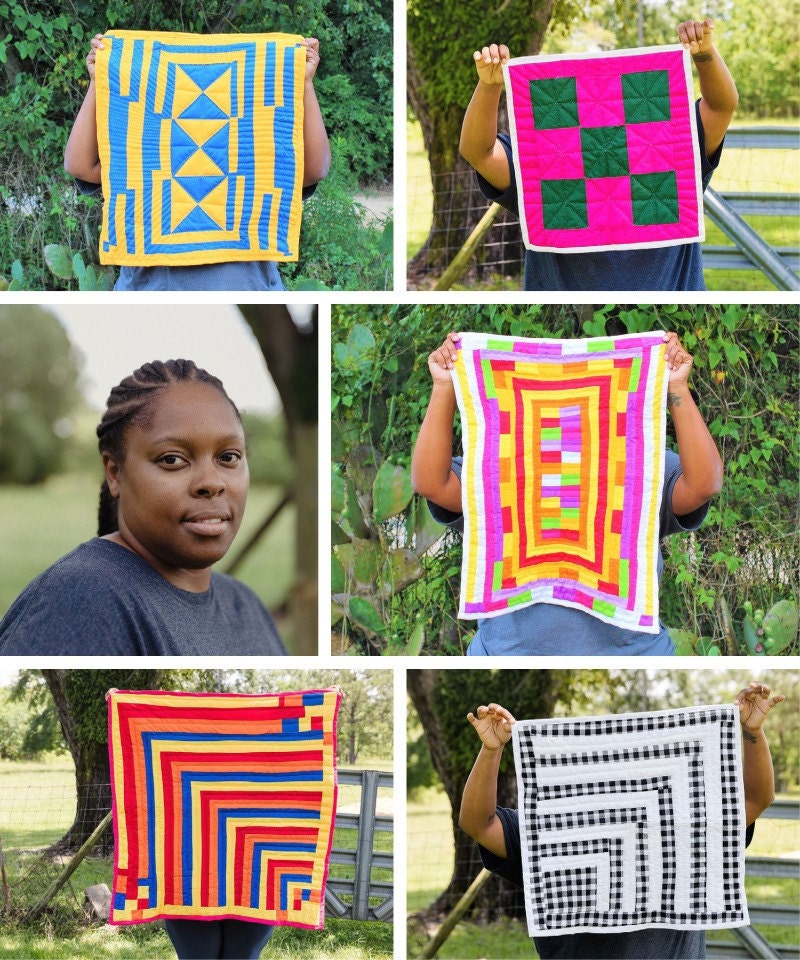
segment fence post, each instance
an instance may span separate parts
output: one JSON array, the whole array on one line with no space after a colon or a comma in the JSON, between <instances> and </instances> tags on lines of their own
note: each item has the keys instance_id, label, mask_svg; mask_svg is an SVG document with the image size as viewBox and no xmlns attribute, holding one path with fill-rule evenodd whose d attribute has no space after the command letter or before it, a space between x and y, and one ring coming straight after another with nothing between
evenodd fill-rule
<instances>
[{"instance_id":1,"label":"fence post","mask_svg":"<svg viewBox=\"0 0 800 960\"><path fill-rule=\"evenodd\" d=\"M362 772L362 781L359 828L358 833L352 914L354 919L367 920L369 913L369 896L372 852L374 839L379 775L378 771L367 770Z\"/></svg>"},{"instance_id":2,"label":"fence post","mask_svg":"<svg viewBox=\"0 0 800 960\"><path fill-rule=\"evenodd\" d=\"M425 947L420 956L424 960L430 960L443 944L482 888L491 877L493 873L484 867L444 921L436 934Z\"/></svg>"},{"instance_id":3,"label":"fence post","mask_svg":"<svg viewBox=\"0 0 800 960\"><path fill-rule=\"evenodd\" d=\"M481 241L492 225L496 217L502 208L498 203L493 202L434 286L434 290L449 290L465 270L470 258Z\"/></svg>"}]
</instances>

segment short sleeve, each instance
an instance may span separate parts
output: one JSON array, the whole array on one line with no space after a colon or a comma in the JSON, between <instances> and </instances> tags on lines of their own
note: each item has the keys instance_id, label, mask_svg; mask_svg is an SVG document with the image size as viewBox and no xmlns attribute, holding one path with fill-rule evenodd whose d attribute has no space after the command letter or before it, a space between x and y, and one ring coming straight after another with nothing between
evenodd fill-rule
<instances>
[{"instance_id":1,"label":"short sleeve","mask_svg":"<svg viewBox=\"0 0 800 960\"><path fill-rule=\"evenodd\" d=\"M705 143L705 132L699 107L700 103L700 98L695 103L695 111L698 143L701 163L701 178L703 190L707 187L711 179L713 173L719 164L724 143L724 138L717 149L711 157L707 157Z\"/></svg>"},{"instance_id":2,"label":"short sleeve","mask_svg":"<svg viewBox=\"0 0 800 960\"><path fill-rule=\"evenodd\" d=\"M666 449L664 481L661 504L659 528L659 540L674 533L684 532L698 529L704 521L709 509L708 501L689 514L679 517L675 516L672 507L672 495L675 483L682 472L680 457L673 450Z\"/></svg>"},{"instance_id":3,"label":"short sleeve","mask_svg":"<svg viewBox=\"0 0 800 960\"><path fill-rule=\"evenodd\" d=\"M91 183L78 178L74 178L76 187L79 193L88 196L102 196L102 185L99 183Z\"/></svg>"},{"instance_id":4,"label":"short sleeve","mask_svg":"<svg viewBox=\"0 0 800 960\"><path fill-rule=\"evenodd\" d=\"M517 810L509 808L497 807L496 814L502 824L507 857L502 858L483 847L479 843L478 847L483 864L487 869L518 887L523 887L519 820Z\"/></svg>"},{"instance_id":5,"label":"short sleeve","mask_svg":"<svg viewBox=\"0 0 800 960\"><path fill-rule=\"evenodd\" d=\"M510 185L505 191L501 191L494 187L482 176L476 170L476 175L479 188L486 199L498 203L517 217L519 213L517 186L513 163L513 155L510 137L505 133L500 133L497 138L505 150L509 167Z\"/></svg>"},{"instance_id":6,"label":"short sleeve","mask_svg":"<svg viewBox=\"0 0 800 960\"><path fill-rule=\"evenodd\" d=\"M749 846L752 840L754 833L755 821L746 827L745 838L745 847Z\"/></svg>"},{"instance_id":7,"label":"short sleeve","mask_svg":"<svg viewBox=\"0 0 800 960\"><path fill-rule=\"evenodd\" d=\"M451 511L437 504L430 500L427 500L433 518L438 522L458 532L463 532L463 514ZM463 458L459 456L451 459L451 468L460 481L462 470Z\"/></svg>"}]
</instances>

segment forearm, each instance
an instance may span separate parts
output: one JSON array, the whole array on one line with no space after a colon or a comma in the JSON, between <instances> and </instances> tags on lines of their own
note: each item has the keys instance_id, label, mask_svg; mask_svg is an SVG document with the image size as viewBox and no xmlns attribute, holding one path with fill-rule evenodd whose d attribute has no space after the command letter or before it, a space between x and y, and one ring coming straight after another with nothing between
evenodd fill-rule
<instances>
[{"instance_id":1,"label":"forearm","mask_svg":"<svg viewBox=\"0 0 800 960\"><path fill-rule=\"evenodd\" d=\"M329 170L331 158L329 142L315 90L311 79L306 79L304 89L304 119L303 123L304 143L304 169L303 186L310 186L325 178Z\"/></svg>"},{"instance_id":2,"label":"forearm","mask_svg":"<svg viewBox=\"0 0 800 960\"><path fill-rule=\"evenodd\" d=\"M723 475L723 464L716 446L686 384L682 383L668 385L667 402L675 428L682 471L683 484L697 501L692 510L720 491Z\"/></svg>"},{"instance_id":3,"label":"forearm","mask_svg":"<svg viewBox=\"0 0 800 960\"><path fill-rule=\"evenodd\" d=\"M462 124L459 151L464 159L474 167L493 151L497 135L497 124L499 104L503 88L497 84L489 84L479 81L468 106Z\"/></svg>"},{"instance_id":4,"label":"forearm","mask_svg":"<svg viewBox=\"0 0 800 960\"><path fill-rule=\"evenodd\" d=\"M442 503L443 492L451 488L453 429L456 406L455 391L452 382L434 381L430 401L417 438L412 457L411 470L412 486L416 492L450 510L448 503ZM457 509L461 509L459 497Z\"/></svg>"},{"instance_id":5,"label":"forearm","mask_svg":"<svg viewBox=\"0 0 800 960\"><path fill-rule=\"evenodd\" d=\"M492 750L482 745L464 788L459 815L459 825L462 830L478 842L482 844L487 837L487 832L494 833L491 829L496 816L497 798L497 784L499 769L503 751L502 747ZM505 856L505 850L494 850L501 856Z\"/></svg>"},{"instance_id":6,"label":"forearm","mask_svg":"<svg viewBox=\"0 0 800 960\"><path fill-rule=\"evenodd\" d=\"M724 60L716 49L712 49L693 56L693 62L697 71L701 95L709 107L715 112L728 112L732 114L738 104L738 90Z\"/></svg>"},{"instance_id":7,"label":"forearm","mask_svg":"<svg viewBox=\"0 0 800 960\"><path fill-rule=\"evenodd\" d=\"M763 729L751 732L743 728L743 779L747 824L751 823L774 801L774 771L768 743Z\"/></svg>"},{"instance_id":8,"label":"forearm","mask_svg":"<svg viewBox=\"0 0 800 960\"><path fill-rule=\"evenodd\" d=\"M91 183L100 183L101 171L97 137L96 114L96 90L94 80L91 80L85 97L71 130L65 150L64 159L65 170L73 176Z\"/></svg>"}]
</instances>

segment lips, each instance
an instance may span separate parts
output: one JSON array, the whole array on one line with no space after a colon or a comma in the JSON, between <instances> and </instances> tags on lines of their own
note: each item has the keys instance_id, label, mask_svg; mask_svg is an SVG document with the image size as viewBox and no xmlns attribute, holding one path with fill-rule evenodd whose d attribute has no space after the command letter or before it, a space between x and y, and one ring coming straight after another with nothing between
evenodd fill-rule
<instances>
[{"instance_id":1,"label":"lips","mask_svg":"<svg viewBox=\"0 0 800 960\"><path fill-rule=\"evenodd\" d=\"M183 519L182 524L190 531L201 536L218 536L228 531L231 519L230 514L214 512L199 512Z\"/></svg>"}]
</instances>

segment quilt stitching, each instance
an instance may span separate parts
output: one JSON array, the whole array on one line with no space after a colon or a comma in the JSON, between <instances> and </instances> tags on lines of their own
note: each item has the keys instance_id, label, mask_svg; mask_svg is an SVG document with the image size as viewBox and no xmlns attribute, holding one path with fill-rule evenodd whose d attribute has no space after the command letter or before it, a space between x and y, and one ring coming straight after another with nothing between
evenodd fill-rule
<instances>
[{"instance_id":1,"label":"quilt stitching","mask_svg":"<svg viewBox=\"0 0 800 960\"><path fill-rule=\"evenodd\" d=\"M300 37L282 34L224 35L205 36L151 32L109 31L96 59L98 143L105 201L100 246L100 262L134 266L198 264L243 260L297 260L302 199L303 160L302 135L305 53Z\"/></svg>"},{"instance_id":2,"label":"quilt stitching","mask_svg":"<svg viewBox=\"0 0 800 960\"><path fill-rule=\"evenodd\" d=\"M707 929L745 925L749 922L744 891L744 808L738 716L735 706L724 705L575 720L518 721L512 730L518 784L523 867L529 934L539 936L592 931L613 932L648 928ZM615 862L614 842L618 846L621 863Z\"/></svg>"},{"instance_id":3,"label":"quilt stitching","mask_svg":"<svg viewBox=\"0 0 800 960\"><path fill-rule=\"evenodd\" d=\"M131 924L162 918L236 918L265 923L320 928L324 918L324 897L336 805L336 717L340 698L337 690L255 695L114 691L109 698L109 749L112 781L115 858L110 924Z\"/></svg>"},{"instance_id":4,"label":"quilt stitching","mask_svg":"<svg viewBox=\"0 0 800 960\"><path fill-rule=\"evenodd\" d=\"M579 56L556 55L513 59L504 66L523 236L528 249L568 252L647 247L699 241L704 237L700 165L688 54L679 45ZM614 179L614 187L595 188L601 181Z\"/></svg>"},{"instance_id":5,"label":"quilt stitching","mask_svg":"<svg viewBox=\"0 0 800 960\"><path fill-rule=\"evenodd\" d=\"M662 333L583 340L541 340L463 333L453 375L461 417L464 460L462 471L464 542L459 617L490 617L537 602L553 603L576 608L623 628L658 633L657 535L664 462L666 376Z\"/></svg>"}]
</instances>

